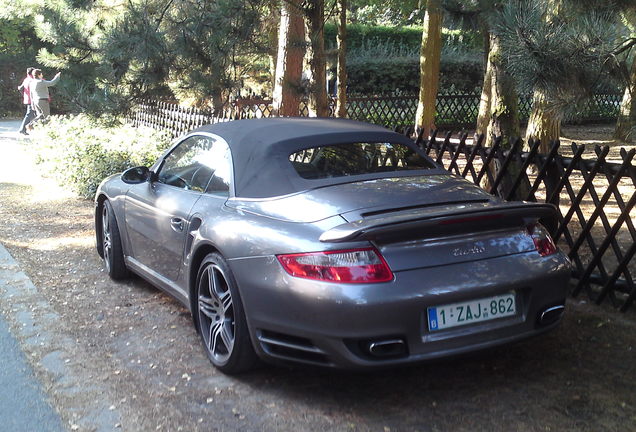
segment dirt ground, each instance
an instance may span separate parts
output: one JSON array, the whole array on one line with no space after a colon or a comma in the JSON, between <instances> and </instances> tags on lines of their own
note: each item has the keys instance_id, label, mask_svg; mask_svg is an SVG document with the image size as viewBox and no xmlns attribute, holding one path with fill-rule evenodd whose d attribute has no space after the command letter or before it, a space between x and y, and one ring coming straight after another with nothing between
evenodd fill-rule
<instances>
[{"instance_id":1,"label":"dirt ground","mask_svg":"<svg viewBox=\"0 0 636 432\"><path fill-rule=\"evenodd\" d=\"M97 386L100 399L119 415L105 430L152 431L434 431L636 431L636 311L624 313L589 304L584 297L570 299L565 320L557 330L538 338L460 358L423 364L408 368L363 374L317 369L262 366L258 371L238 377L227 377L215 370L205 356L186 309L166 295L138 279L118 284L107 278L93 243L93 204L89 201L77 199L37 176L27 164L21 178L0 177L0 240L35 284L39 297L49 303L59 317L48 333L63 342L72 355L64 359L86 386ZM71 430L93 430L80 419L103 414L91 411L91 400L58 390L60 377L51 376L44 366L47 353L31 346L28 353L55 406ZM21 326L16 306L7 300L0 302L0 309L15 326ZM28 149L29 142L15 138L0 141L7 148ZM0 162L2 171L13 162L5 154Z\"/></svg>"}]
</instances>

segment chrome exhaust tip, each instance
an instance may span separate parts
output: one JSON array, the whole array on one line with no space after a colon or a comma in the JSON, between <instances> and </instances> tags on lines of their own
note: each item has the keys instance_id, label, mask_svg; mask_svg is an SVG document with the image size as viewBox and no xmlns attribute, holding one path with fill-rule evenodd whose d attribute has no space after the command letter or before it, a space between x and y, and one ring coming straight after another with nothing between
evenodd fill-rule
<instances>
[{"instance_id":1,"label":"chrome exhaust tip","mask_svg":"<svg viewBox=\"0 0 636 432\"><path fill-rule=\"evenodd\" d=\"M565 305L557 305L559 306L554 306L546 309L541 313L539 317L539 321L538 321L540 325L548 325L553 323L559 320L562 316L565 310Z\"/></svg>"},{"instance_id":2,"label":"chrome exhaust tip","mask_svg":"<svg viewBox=\"0 0 636 432\"><path fill-rule=\"evenodd\" d=\"M391 340L374 341L369 343L367 349L370 354L375 357L391 357L402 356L406 354L406 344L404 340L400 339L389 339Z\"/></svg>"}]
</instances>

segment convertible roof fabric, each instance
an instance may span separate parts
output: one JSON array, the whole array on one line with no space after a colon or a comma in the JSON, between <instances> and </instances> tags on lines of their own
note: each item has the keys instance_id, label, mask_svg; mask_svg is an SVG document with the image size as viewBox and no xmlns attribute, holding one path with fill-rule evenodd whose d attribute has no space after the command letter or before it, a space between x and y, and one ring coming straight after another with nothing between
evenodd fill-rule
<instances>
[{"instance_id":1,"label":"convertible roof fabric","mask_svg":"<svg viewBox=\"0 0 636 432\"><path fill-rule=\"evenodd\" d=\"M191 133L206 132L220 136L227 142L231 150L234 168L234 196L245 198L264 198L290 194L309 189L341 183L351 182L353 178L304 179L297 174L289 160L291 154L302 149L343 143L364 142L381 142L402 143L414 148L413 141L405 136L376 125L345 119L323 118L266 118L258 119L238 120L204 126ZM400 174L394 172L385 176L395 176ZM355 176L360 180L364 180L366 176ZM384 177L374 173L373 178Z\"/></svg>"}]
</instances>

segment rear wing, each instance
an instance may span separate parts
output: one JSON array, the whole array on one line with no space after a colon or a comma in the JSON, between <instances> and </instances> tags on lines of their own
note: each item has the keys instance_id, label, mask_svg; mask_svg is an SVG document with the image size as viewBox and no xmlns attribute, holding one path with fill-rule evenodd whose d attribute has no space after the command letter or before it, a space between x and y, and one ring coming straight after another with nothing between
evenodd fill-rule
<instances>
[{"instance_id":1,"label":"rear wing","mask_svg":"<svg viewBox=\"0 0 636 432\"><path fill-rule=\"evenodd\" d=\"M319 241L327 243L336 243L361 240L398 240L416 236L425 237L438 237L480 231L526 226L539 221L551 232L557 227L558 215L555 205L543 203L504 202L496 204L461 204L430 207L385 213L380 216L358 220L337 226L325 232L320 236Z\"/></svg>"}]
</instances>

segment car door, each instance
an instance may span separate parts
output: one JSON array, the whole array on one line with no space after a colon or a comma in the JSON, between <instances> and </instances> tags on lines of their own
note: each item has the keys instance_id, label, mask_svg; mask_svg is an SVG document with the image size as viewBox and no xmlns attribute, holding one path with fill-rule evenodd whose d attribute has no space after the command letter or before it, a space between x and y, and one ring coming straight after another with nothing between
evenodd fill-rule
<instances>
[{"instance_id":1,"label":"car door","mask_svg":"<svg viewBox=\"0 0 636 432\"><path fill-rule=\"evenodd\" d=\"M206 189L213 172L207 161L215 140L209 136L195 135L182 140L161 162L153 181L131 187L126 197L125 209L126 215L126 227L132 250L132 258L139 263L171 281L177 281L183 261L184 246L188 231L191 210Z\"/></svg>"}]
</instances>

